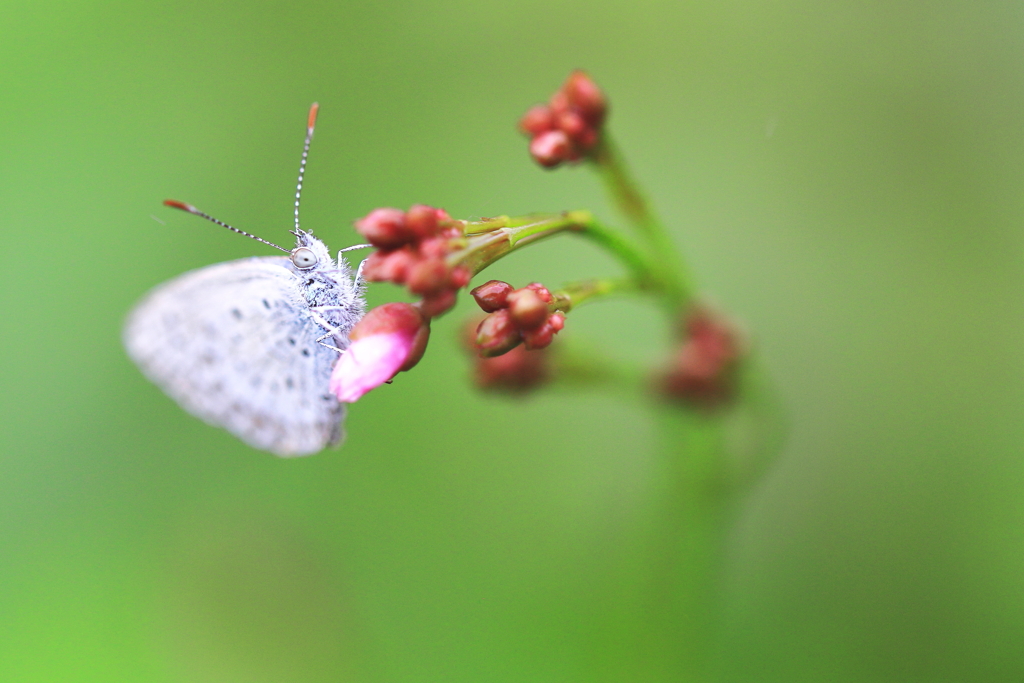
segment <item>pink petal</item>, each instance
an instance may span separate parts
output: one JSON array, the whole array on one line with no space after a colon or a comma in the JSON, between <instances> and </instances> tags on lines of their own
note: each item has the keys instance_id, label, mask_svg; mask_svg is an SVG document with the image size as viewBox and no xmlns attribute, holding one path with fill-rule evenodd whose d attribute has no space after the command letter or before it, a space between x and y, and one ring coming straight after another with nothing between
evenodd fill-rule
<instances>
[{"instance_id":1,"label":"pink petal","mask_svg":"<svg viewBox=\"0 0 1024 683\"><path fill-rule=\"evenodd\" d=\"M406 333L383 333L370 335L352 342L348 348L340 357L333 370L330 382L330 389L341 402L353 403L369 391L384 383L395 375L408 358L415 337Z\"/></svg>"}]
</instances>

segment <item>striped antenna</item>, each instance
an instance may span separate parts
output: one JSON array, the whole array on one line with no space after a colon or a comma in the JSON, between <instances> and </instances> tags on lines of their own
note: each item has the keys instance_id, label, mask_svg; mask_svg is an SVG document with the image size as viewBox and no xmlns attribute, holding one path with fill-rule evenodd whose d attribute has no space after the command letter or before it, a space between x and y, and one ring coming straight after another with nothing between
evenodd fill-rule
<instances>
[{"instance_id":1,"label":"striped antenna","mask_svg":"<svg viewBox=\"0 0 1024 683\"><path fill-rule=\"evenodd\" d=\"M307 124L307 130L301 159L295 198L294 215L296 232L300 231L299 214L300 200L304 176L311 140L313 136L315 124L319 106L318 103L313 103L309 112Z\"/></svg>"},{"instance_id":2,"label":"striped antenna","mask_svg":"<svg viewBox=\"0 0 1024 683\"><path fill-rule=\"evenodd\" d=\"M268 241L244 231L229 225L199 210L195 207L189 204L174 200L165 200L163 204L201 217L225 228L273 247L290 255L290 251Z\"/></svg>"}]
</instances>

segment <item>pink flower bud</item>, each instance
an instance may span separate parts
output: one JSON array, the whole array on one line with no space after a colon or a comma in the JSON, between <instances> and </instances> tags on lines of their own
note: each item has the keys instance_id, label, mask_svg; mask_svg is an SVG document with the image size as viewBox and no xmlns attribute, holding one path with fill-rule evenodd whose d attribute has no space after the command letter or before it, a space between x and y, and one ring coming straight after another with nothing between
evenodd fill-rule
<instances>
[{"instance_id":1,"label":"pink flower bud","mask_svg":"<svg viewBox=\"0 0 1024 683\"><path fill-rule=\"evenodd\" d=\"M481 357L492 357L502 355L517 346L521 341L520 331L512 319L507 309L501 309L487 316L479 325L477 329L476 346Z\"/></svg>"},{"instance_id":2,"label":"pink flower bud","mask_svg":"<svg viewBox=\"0 0 1024 683\"><path fill-rule=\"evenodd\" d=\"M547 304L535 289L524 288L510 293L507 298L510 314L515 323L523 330L534 330L544 324L547 320L549 312Z\"/></svg>"},{"instance_id":3,"label":"pink flower bud","mask_svg":"<svg viewBox=\"0 0 1024 683\"><path fill-rule=\"evenodd\" d=\"M528 351L522 347L517 347L498 357L476 359L475 376L476 384L482 389L493 391L503 391L511 393L523 393L538 387L550 379L551 374L546 351Z\"/></svg>"},{"instance_id":4,"label":"pink flower bud","mask_svg":"<svg viewBox=\"0 0 1024 683\"><path fill-rule=\"evenodd\" d=\"M550 345L553 340L555 331L551 325L546 323L533 330L526 330L522 332L522 336L526 349L531 350L541 349Z\"/></svg>"},{"instance_id":5,"label":"pink flower bud","mask_svg":"<svg viewBox=\"0 0 1024 683\"><path fill-rule=\"evenodd\" d=\"M586 73L581 70L574 70L561 88L570 104L591 126L599 127L607 114L607 102L602 92Z\"/></svg>"},{"instance_id":6,"label":"pink flower bud","mask_svg":"<svg viewBox=\"0 0 1024 683\"><path fill-rule=\"evenodd\" d=\"M456 290L448 289L436 293L425 296L419 304L421 310L425 316L429 318L436 317L450 310L456 303Z\"/></svg>"},{"instance_id":7,"label":"pink flower bud","mask_svg":"<svg viewBox=\"0 0 1024 683\"><path fill-rule=\"evenodd\" d=\"M547 168L552 168L567 160L571 155L571 144L565 133L559 130L555 130L540 134L532 140L529 147L530 153L538 164Z\"/></svg>"},{"instance_id":8,"label":"pink flower bud","mask_svg":"<svg viewBox=\"0 0 1024 683\"><path fill-rule=\"evenodd\" d=\"M551 303L553 300L553 296L548 288L546 288L542 283L534 282L527 285L524 289L529 289L535 291L545 303Z\"/></svg>"},{"instance_id":9,"label":"pink flower bud","mask_svg":"<svg viewBox=\"0 0 1024 683\"><path fill-rule=\"evenodd\" d=\"M572 141L576 142L590 130L590 126L584 118L574 110L569 110L558 115L556 123L558 129L564 132Z\"/></svg>"},{"instance_id":10,"label":"pink flower bud","mask_svg":"<svg viewBox=\"0 0 1024 683\"><path fill-rule=\"evenodd\" d=\"M410 292L420 295L428 295L437 293L450 288L450 269L442 258L427 258L420 261L411 267L407 274L406 283Z\"/></svg>"},{"instance_id":11,"label":"pink flower bud","mask_svg":"<svg viewBox=\"0 0 1024 683\"><path fill-rule=\"evenodd\" d=\"M506 307L508 295L514 290L507 282L495 280L491 280L473 289L470 293L483 311L490 313Z\"/></svg>"},{"instance_id":12,"label":"pink flower bud","mask_svg":"<svg viewBox=\"0 0 1024 683\"><path fill-rule=\"evenodd\" d=\"M547 323L551 327L555 334L559 332L564 328L565 322L565 315L560 312L555 312L549 316Z\"/></svg>"},{"instance_id":13,"label":"pink flower bud","mask_svg":"<svg viewBox=\"0 0 1024 683\"><path fill-rule=\"evenodd\" d=\"M398 209L390 208L379 208L372 211L366 216L355 223L356 230L374 246L385 249L393 249L401 246L411 241L414 237L405 222L405 213Z\"/></svg>"},{"instance_id":14,"label":"pink flower bud","mask_svg":"<svg viewBox=\"0 0 1024 683\"><path fill-rule=\"evenodd\" d=\"M567 95L563 89L559 89L552 96L549 101L549 105L552 112L555 117L570 110L571 108L571 104Z\"/></svg>"},{"instance_id":15,"label":"pink flower bud","mask_svg":"<svg viewBox=\"0 0 1024 683\"><path fill-rule=\"evenodd\" d=\"M553 113L549 106L543 105L536 105L528 110L519 121L519 129L530 137L534 137L540 134L551 130L555 127Z\"/></svg>"},{"instance_id":16,"label":"pink flower bud","mask_svg":"<svg viewBox=\"0 0 1024 683\"><path fill-rule=\"evenodd\" d=\"M417 255L408 247L388 252L373 252L366 260L363 272L365 279L372 282L392 282L398 284L404 283L410 268L418 262Z\"/></svg>"},{"instance_id":17,"label":"pink flower bud","mask_svg":"<svg viewBox=\"0 0 1024 683\"><path fill-rule=\"evenodd\" d=\"M410 232L417 238L422 240L426 238L435 236L439 231L441 227L438 212L439 210L429 206L420 204L422 205L413 205L405 215L405 222Z\"/></svg>"},{"instance_id":18,"label":"pink flower bud","mask_svg":"<svg viewBox=\"0 0 1024 683\"><path fill-rule=\"evenodd\" d=\"M333 370L329 385L330 391L342 402L354 402L366 393L391 379L397 372L410 369L422 358L429 338L429 322L415 306L403 303L391 303L372 309L350 332L350 345L339 358Z\"/></svg>"},{"instance_id":19,"label":"pink flower bud","mask_svg":"<svg viewBox=\"0 0 1024 683\"><path fill-rule=\"evenodd\" d=\"M460 265L452 269L449 279L451 287L456 289L460 289L468 285L472 278L472 273L467 267Z\"/></svg>"},{"instance_id":20,"label":"pink flower bud","mask_svg":"<svg viewBox=\"0 0 1024 683\"><path fill-rule=\"evenodd\" d=\"M685 322L686 340L678 349L667 370L663 371L660 378L661 390L666 396L705 408L716 407L731 398L735 390L736 372L742 353L743 346L736 328L723 317L704 307L698 307L690 311Z\"/></svg>"},{"instance_id":21,"label":"pink flower bud","mask_svg":"<svg viewBox=\"0 0 1024 683\"><path fill-rule=\"evenodd\" d=\"M419 244L419 251L425 258L438 259L445 257L451 251L452 247L450 240L441 236L423 239Z\"/></svg>"}]
</instances>

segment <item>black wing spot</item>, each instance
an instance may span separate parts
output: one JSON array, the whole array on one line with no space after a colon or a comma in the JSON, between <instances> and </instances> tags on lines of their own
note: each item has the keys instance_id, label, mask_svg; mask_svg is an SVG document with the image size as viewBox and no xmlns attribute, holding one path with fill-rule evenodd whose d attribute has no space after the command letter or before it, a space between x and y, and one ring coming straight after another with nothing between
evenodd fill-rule
<instances>
[{"instance_id":1,"label":"black wing spot","mask_svg":"<svg viewBox=\"0 0 1024 683\"><path fill-rule=\"evenodd\" d=\"M240 310L236 308L231 310L231 312L234 317L239 320L242 319L242 314Z\"/></svg>"},{"instance_id":2,"label":"black wing spot","mask_svg":"<svg viewBox=\"0 0 1024 683\"><path fill-rule=\"evenodd\" d=\"M294 388L294 382L292 377L287 377L285 383L287 388L290 390Z\"/></svg>"},{"instance_id":3,"label":"black wing spot","mask_svg":"<svg viewBox=\"0 0 1024 683\"><path fill-rule=\"evenodd\" d=\"M303 356L307 356L306 357L310 356L310 352L309 349L305 348L301 350L301 352Z\"/></svg>"},{"instance_id":4,"label":"black wing spot","mask_svg":"<svg viewBox=\"0 0 1024 683\"><path fill-rule=\"evenodd\" d=\"M293 346L297 345L296 344L296 340L292 337L289 337L288 339L288 343Z\"/></svg>"},{"instance_id":5,"label":"black wing spot","mask_svg":"<svg viewBox=\"0 0 1024 683\"><path fill-rule=\"evenodd\" d=\"M271 309L271 306L267 299L263 299L262 302L265 308L269 310Z\"/></svg>"}]
</instances>

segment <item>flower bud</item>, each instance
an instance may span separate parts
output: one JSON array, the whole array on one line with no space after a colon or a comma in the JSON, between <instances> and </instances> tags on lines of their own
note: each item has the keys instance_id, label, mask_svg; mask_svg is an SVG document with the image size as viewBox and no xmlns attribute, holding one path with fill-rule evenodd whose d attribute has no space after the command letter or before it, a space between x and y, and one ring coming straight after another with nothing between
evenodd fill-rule
<instances>
[{"instance_id":1,"label":"flower bud","mask_svg":"<svg viewBox=\"0 0 1024 683\"><path fill-rule=\"evenodd\" d=\"M591 129L588 123L580 114L573 110L569 110L561 113L557 117L556 122L557 128L566 134L572 141L577 142Z\"/></svg>"},{"instance_id":2,"label":"flower bud","mask_svg":"<svg viewBox=\"0 0 1024 683\"><path fill-rule=\"evenodd\" d=\"M509 310L512 318L519 327L524 330L534 330L544 324L547 320L549 312L547 305L535 289L523 288L509 294L507 298Z\"/></svg>"},{"instance_id":3,"label":"flower bud","mask_svg":"<svg viewBox=\"0 0 1024 683\"><path fill-rule=\"evenodd\" d=\"M553 296L548 288L542 284L537 282L534 282L527 285L526 288L535 291L545 303L551 303L553 300Z\"/></svg>"},{"instance_id":4,"label":"flower bud","mask_svg":"<svg viewBox=\"0 0 1024 683\"><path fill-rule=\"evenodd\" d=\"M451 270L449 276L449 283L452 288L456 289L460 289L468 285L472 278L472 273L465 265L459 265Z\"/></svg>"},{"instance_id":5,"label":"flower bud","mask_svg":"<svg viewBox=\"0 0 1024 683\"><path fill-rule=\"evenodd\" d=\"M443 258L450 252L453 247L450 243L450 239L440 236L425 239L419 242L418 247L420 253L426 258L434 259Z\"/></svg>"},{"instance_id":6,"label":"flower bud","mask_svg":"<svg viewBox=\"0 0 1024 683\"><path fill-rule=\"evenodd\" d=\"M456 303L456 291L451 289L447 289L439 292L427 295L423 298L419 305L421 310L426 317L430 318L438 316L450 310Z\"/></svg>"},{"instance_id":7,"label":"flower bud","mask_svg":"<svg viewBox=\"0 0 1024 683\"><path fill-rule=\"evenodd\" d=\"M691 310L685 321L686 339L676 352L667 370L663 371L660 378L661 390L668 397L706 408L713 408L727 401L735 393L736 371L743 352L740 336L735 327L723 317L704 307L699 307Z\"/></svg>"},{"instance_id":8,"label":"flower bud","mask_svg":"<svg viewBox=\"0 0 1024 683\"><path fill-rule=\"evenodd\" d=\"M450 271L448 266L442 258L428 258L419 261L409 269L406 280L407 286L410 292L420 295L426 295L435 294L450 287Z\"/></svg>"},{"instance_id":9,"label":"flower bud","mask_svg":"<svg viewBox=\"0 0 1024 683\"><path fill-rule=\"evenodd\" d=\"M607 114L607 102L602 92L589 76L583 70L574 70L563 85L562 90L571 106L593 127L599 127Z\"/></svg>"},{"instance_id":10,"label":"flower bud","mask_svg":"<svg viewBox=\"0 0 1024 683\"><path fill-rule=\"evenodd\" d=\"M374 246L383 249L393 249L401 246L411 241L414 237L405 222L405 213L398 209L392 208L379 208L372 211L366 216L355 223L355 229Z\"/></svg>"},{"instance_id":11,"label":"flower bud","mask_svg":"<svg viewBox=\"0 0 1024 683\"><path fill-rule=\"evenodd\" d=\"M371 310L353 328L349 336L350 344L335 364L329 384L330 391L342 402L352 403L369 391L391 379L397 372L411 369L423 356L429 337L429 322L415 306L403 303L389 303Z\"/></svg>"},{"instance_id":12,"label":"flower bud","mask_svg":"<svg viewBox=\"0 0 1024 683\"><path fill-rule=\"evenodd\" d=\"M501 309L487 316L480 324L477 329L476 346L481 357L492 357L502 355L517 346L521 341L520 330L512 319L507 309Z\"/></svg>"},{"instance_id":13,"label":"flower bud","mask_svg":"<svg viewBox=\"0 0 1024 683\"><path fill-rule=\"evenodd\" d=\"M529 147L530 153L538 164L547 168L554 168L571 156L572 151L570 142L565 133L559 130L553 130L539 135L532 140Z\"/></svg>"},{"instance_id":14,"label":"flower bud","mask_svg":"<svg viewBox=\"0 0 1024 683\"><path fill-rule=\"evenodd\" d=\"M536 105L528 110L519 121L519 129L530 137L534 137L555 128L553 112L547 105Z\"/></svg>"},{"instance_id":15,"label":"flower bud","mask_svg":"<svg viewBox=\"0 0 1024 683\"><path fill-rule=\"evenodd\" d=\"M570 110L572 106L567 95L564 91L564 89L558 89L552 96L549 101L549 106L554 116L556 117Z\"/></svg>"},{"instance_id":16,"label":"flower bud","mask_svg":"<svg viewBox=\"0 0 1024 683\"><path fill-rule=\"evenodd\" d=\"M365 279L372 282L392 282L400 285L405 282L409 269L418 262L416 255L407 247L388 252L375 251L366 259L363 274Z\"/></svg>"},{"instance_id":17,"label":"flower bud","mask_svg":"<svg viewBox=\"0 0 1024 683\"><path fill-rule=\"evenodd\" d=\"M439 219L439 210L426 205L419 204L411 207L405 215L405 221L409 231L418 239L423 239L434 236L441 230L441 223Z\"/></svg>"},{"instance_id":18,"label":"flower bud","mask_svg":"<svg viewBox=\"0 0 1024 683\"><path fill-rule=\"evenodd\" d=\"M533 330L523 330L522 335L526 350L535 350L544 348L550 345L556 332L550 324L546 323Z\"/></svg>"},{"instance_id":19,"label":"flower bud","mask_svg":"<svg viewBox=\"0 0 1024 683\"><path fill-rule=\"evenodd\" d=\"M475 381L480 388L491 391L503 391L513 393L523 393L538 387L548 381L551 376L547 353L542 351L528 351L522 347L516 347L504 355L488 358L477 358L475 366Z\"/></svg>"},{"instance_id":20,"label":"flower bud","mask_svg":"<svg viewBox=\"0 0 1024 683\"><path fill-rule=\"evenodd\" d=\"M508 295L514 290L507 282L495 280L491 280L473 289L470 293L483 311L490 313L506 307Z\"/></svg>"}]
</instances>

